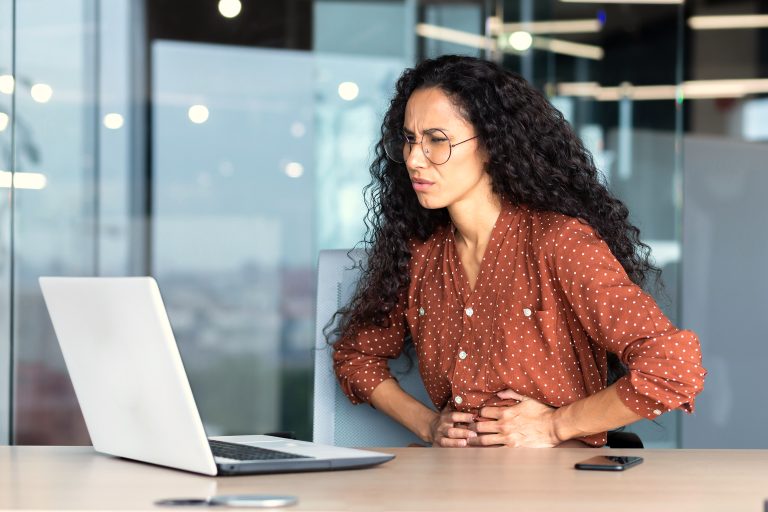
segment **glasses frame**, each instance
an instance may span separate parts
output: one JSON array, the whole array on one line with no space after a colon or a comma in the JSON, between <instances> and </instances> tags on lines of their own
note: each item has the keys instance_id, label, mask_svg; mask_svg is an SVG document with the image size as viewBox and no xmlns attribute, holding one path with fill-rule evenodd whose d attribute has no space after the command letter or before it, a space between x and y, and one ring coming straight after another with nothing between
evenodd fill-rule
<instances>
[{"instance_id":1,"label":"glasses frame","mask_svg":"<svg viewBox=\"0 0 768 512\"><path fill-rule=\"evenodd\" d=\"M442 162L437 162L433 161L425 150L424 152L423 142L425 136L436 132L442 134L446 140L450 141L448 135L443 131L438 128L433 128L424 131L422 135L421 141L417 142L416 141L412 142L408 139L409 135L403 130L401 131L401 135L404 139L403 148L405 148L405 144L409 144L409 156L413 149L413 145L422 145L422 152L427 160L434 165L442 165L448 162L452 155L452 148L479 137L479 135L474 136L453 144L449 143L449 153L447 158ZM398 159L393 157L387 149L388 145L384 143L385 152L388 158L397 163L405 163L407 158ZM402 156L403 150L399 151Z\"/></svg>"}]
</instances>

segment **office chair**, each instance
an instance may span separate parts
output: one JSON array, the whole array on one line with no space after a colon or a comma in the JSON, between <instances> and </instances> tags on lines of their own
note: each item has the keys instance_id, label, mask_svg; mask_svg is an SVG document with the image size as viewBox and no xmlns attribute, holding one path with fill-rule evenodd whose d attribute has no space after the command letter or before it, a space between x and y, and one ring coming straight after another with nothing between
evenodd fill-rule
<instances>
[{"instance_id":1,"label":"office chair","mask_svg":"<svg viewBox=\"0 0 768 512\"><path fill-rule=\"evenodd\" d=\"M320 252L318 266L316 328L315 336L313 442L349 447L400 447L424 443L420 438L389 417L367 405L352 405L339 386L332 366L332 349L327 343L323 330L338 309L350 301L360 275L360 267L367 256L364 250L327 250ZM389 361L390 368L404 390L426 405L433 407L418 372L418 364L415 353L410 358L404 354L397 359ZM608 432L608 445L613 448L643 448L642 442L636 434L623 431Z\"/></svg>"},{"instance_id":2,"label":"office chair","mask_svg":"<svg viewBox=\"0 0 768 512\"><path fill-rule=\"evenodd\" d=\"M318 267L316 331L314 367L314 421L313 440L318 443L349 447L401 447L423 442L420 438L389 417L367 405L352 405L339 386L332 365L332 349L326 342L323 329L336 311L350 300L360 275L359 266L366 257L364 250L329 250L320 252ZM390 368L402 387L428 407L431 402L420 378L415 357L412 362L404 355L390 363Z\"/></svg>"}]
</instances>

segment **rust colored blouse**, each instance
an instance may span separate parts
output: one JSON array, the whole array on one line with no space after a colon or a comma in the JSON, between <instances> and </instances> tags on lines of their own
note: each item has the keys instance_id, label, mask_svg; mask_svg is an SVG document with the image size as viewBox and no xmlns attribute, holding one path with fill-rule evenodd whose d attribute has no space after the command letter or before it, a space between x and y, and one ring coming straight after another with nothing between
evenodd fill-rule
<instances>
[{"instance_id":1,"label":"rust colored blouse","mask_svg":"<svg viewBox=\"0 0 768 512\"><path fill-rule=\"evenodd\" d=\"M410 286L391 313L389 327L362 328L355 336L342 338L334 346L334 366L343 391L353 403L368 402L375 387L391 377L387 360L401 355L406 329L410 331L418 356L420 374L434 406L441 411L449 402L454 409L475 414L485 405L511 405L517 402L500 399L494 394L508 388L557 408L599 392L607 386L607 351L617 354L630 371L616 383L619 396L625 406L649 420L677 407L693 413L695 396L702 390L706 371L701 365L700 343L693 332L675 328L648 294L632 282L607 245L589 225L569 216L505 204L494 228L472 291L456 250L452 227L439 228L426 242L411 241ZM602 446L606 441L606 433L580 438L589 445Z\"/></svg>"}]
</instances>

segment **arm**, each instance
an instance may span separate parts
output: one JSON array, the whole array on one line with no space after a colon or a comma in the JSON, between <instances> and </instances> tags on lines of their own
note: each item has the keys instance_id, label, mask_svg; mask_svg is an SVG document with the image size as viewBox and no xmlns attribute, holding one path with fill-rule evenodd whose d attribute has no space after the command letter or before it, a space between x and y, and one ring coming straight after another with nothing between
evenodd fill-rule
<instances>
[{"instance_id":1,"label":"arm","mask_svg":"<svg viewBox=\"0 0 768 512\"><path fill-rule=\"evenodd\" d=\"M472 438L476 437L476 433L468 428L456 424L470 424L473 420L472 414L453 411L448 405L440 414L432 410L402 390L394 379L390 379L381 383L374 391L371 398L371 404L397 421L420 437L424 441L440 447L466 447Z\"/></svg>"},{"instance_id":2,"label":"arm","mask_svg":"<svg viewBox=\"0 0 768 512\"><path fill-rule=\"evenodd\" d=\"M557 409L553 414L552 419L556 441L561 442L566 440L600 433L633 423L643 418L627 407L620 399L615 384L593 395Z\"/></svg>"},{"instance_id":3,"label":"arm","mask_svg":"<svg viewBox=\"0 0 768 512\"><path fill-rule=\"evenodd\" d=\"M470 423L473 419L471 414L446 410L439 414L430 409L404 391L390 373L387 360L398 357L402 352L405 334L404 297L402 297L390 315L387 327L373 327L362 329L353 336L342 337L334 346L334 368L342 388L351 401L356 404L366 402L388 415L413 432L424 441L442 446L466 446L466 439L477 435L468 429L455 427L455 423Z\"/></svg>"},{"instance_id":4,"label":"arm","mask_svg":"<svg viewBox=\"0 0 768 512\"><path fill-rule=\"evenodd\" d=\"M425 442L432 443L431 424L439 415L405 392L394 379L387 379L376 387L371 396L370 403L378 410L388 415L413 432Z\"/></svg>"},{"instance_id":5,"label":"arm","mask_svg":"<svg viewBox=\"0 0 768 512\"><path fill-rule=\"evenodd\" d=\"M509 389L498 393L499 398L519 400L519 404L506 407L483 407L480 412L481 416L494 420L474 424L471 429L485 435L470 440L470 444L479 446L500 445L528 447L553 447L567 440L599 433L632 423L643 418L627 407L618 397L615 384L599 392L557 409Z\"/></svg>"},{"instance_id":6,"label":"arm","mask_svg":"<svg viewBox=\"0 0 768 512\"><path fill-rule=\"evenodd\" d=\"M588 404L568 406L560 415L561 419L567 418L575 430L591 424L586 412L598 412L597 418L603 415L597 404L609 408L604 411L617 420L616 426L607 416L605 422L582 430L602 431L621 425L620 418L633 418L615 403L616 398L630 411L641 417L652 419L669 410L680 408L693 412L695 396L702 390L706 371L701 365L701 354L699 340L693 332L677 329L669 321L649 295L631 281L604 241L598 237L593 228L573 218L560 229L555 239L552 264L557 282L568 304L589 336L596 344L617 355L628 368L628 373L607 390L590 397Z\"/></svg>"},{"instance_id":7,"label":"arm","mask_svg":"<svg viewBox=\"0 0 768 512\"><path fill-rule=\"evenodd\" d=\"M395 359L401 355L403 349L405 336L405 313L403 303L406 297L401 297L391 312L386 326L372 326L360 329L352 335L343 335L333 346L333 363L335 372L343 391L353 404L370 403L373 391L382 383L393 378L388 365L388 359Z\"/></svg>"},{"instance_id":8,"label":"arm","mask_svg":"<svg viewBox=\"0 0 768 512\"><path fill-rule=\"evenodd\" d=\"M392 376L387 361L399 357L403 350L405 331L404 300L402 296L389 316L388 327L371 327L359 330L355 335L344 337L334 344L334 368L343 390L350 400L356 404L366 402L395 420L413 432L424 441L431 442L431 422L438 415L403 390Z\"/></svg>"},{"instance_id":9,"label":"arm","mask_svg":"<svg viewBox=\"0 0 768 512\"><path fill-rule=\"evenodd\" d=\"M479 412L483 416L497 421L478 423L475 428L480 433L491 434L472 441L476 444L503 444L515 446L554 446L565 440L602 432L646 418L652 419L667 411L680 407L689 412L693 411L695 396L701 391L706 371L701 365L701 354L698 339L692 332L676 329L663 314L653 300L629 279L622 266L590 226L573 219L558 230L549 242L552 246L547 252L555 279L564 297L565 306L570 307L591 340L597 345L618 355L630 372L608 388L556 410L542 403L508 389L498 394L500 398L520 400L519 404L509 407L485 407Z\"/></svg>"}]
</instances>

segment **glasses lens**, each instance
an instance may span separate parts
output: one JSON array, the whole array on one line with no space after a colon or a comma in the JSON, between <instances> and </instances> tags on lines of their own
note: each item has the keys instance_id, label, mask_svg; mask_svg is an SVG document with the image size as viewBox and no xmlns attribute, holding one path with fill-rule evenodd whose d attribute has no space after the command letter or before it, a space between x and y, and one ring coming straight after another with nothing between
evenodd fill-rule
<instances>
[{"instance_id":1,"label":"glasses lens","mask_svg":"<svg viewBox=\"0 0 768 512\"><path fill-rule=\"evenodd\" d=\"M424 134L422 144L425 155L434 165L440 165L448 161L450 157L451 149L450 142L446 134L440 130L432 130Z\"/></svg>"},{"instance_id":2,"label":"glasses lens","mask_svg":"<svg viewBox=\"0 0 768 512\"><path fill-rule=\"evenodd\" d=\"M403 134L393 134L385 138L384 143L384 148L388 158L398 163L404 163L406 159L404 156L406 149L406 141Z\"/></svg>"}]
</instances>

